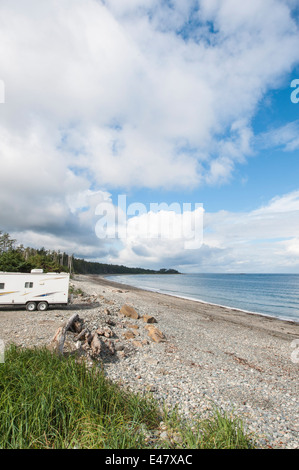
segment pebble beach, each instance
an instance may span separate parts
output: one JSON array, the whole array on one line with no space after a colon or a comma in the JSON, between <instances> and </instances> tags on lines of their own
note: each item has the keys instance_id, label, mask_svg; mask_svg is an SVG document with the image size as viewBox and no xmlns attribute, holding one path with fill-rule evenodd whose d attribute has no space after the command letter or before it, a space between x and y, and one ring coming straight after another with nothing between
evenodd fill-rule
<instances>
[{"instance_id":1,"label":"pebble beach","mask_svg":"<svg viewBox=\"0 0 299 470\"><path fill-rule=\"evenodd\" d=\"M149 393L161 403L171 408L177 406L181 414L189 419L199 414L203 417L208 416L214 406L243 420L246 431L253 434L258 448L298 449L299 445L299 409L298 400L299 344L299 324L167 295L143 290L111 281L99 276L79 275L71 281L73 288L84 292L67 307L60 309L50 309L45 312L27 312L22 309L14 310L9 307L0 310L1 335L6 345L11 342L27 347L48 345L56 330L76 311L90 330L106 325L110 325L115 352L104 356L102 360L106 376L134 392ZM155 341L150 336L146 317L153 317L154 325L162 334L162 341ZM124 305L132 306L138 314L138 318L129 318L120 311Z\"/></svg>"}]
</instances>

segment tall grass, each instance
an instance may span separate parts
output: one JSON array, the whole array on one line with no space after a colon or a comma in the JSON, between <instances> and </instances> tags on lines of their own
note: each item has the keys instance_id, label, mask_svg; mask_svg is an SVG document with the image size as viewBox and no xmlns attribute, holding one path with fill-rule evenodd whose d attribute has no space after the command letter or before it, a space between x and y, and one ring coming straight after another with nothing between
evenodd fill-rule
<instances>
[{"instance_id":1,"label":"tall grass","mask_svg":"<svg viewBox=\"0 0 299 470\"><path fill-rule=\"evenodd\" d=\"M201 424L200 431L184 424L176 413L162 415L157 402L147 397L127 392L114 383L108 380L97 365L88 370L85 364L78 362L73 357L61 358L46 349L23 349L12 346L5 352L5 363L0 364L0 448L54 448L73 448L130 449L175 447L174 441L169 440L162 442L157 439L152 444L146 436L150 431L157 430L162 419L181 436L179 447L194 448L222 448L251 447L241 428L236 428L236 423L219 414L213 419Z\"/></svg>"},{"instance_id":2,"label":"tall grass","mask_svg":"<svg viewBox=\"0 0 299 470\"><path fill-rule=\"evenodd\" d=\"M209 418L202 419L200 415L191 420L183 419L178 413L176 408L169 412L164 414L167 427L170 431L170 435L173 435L180 444L180 447L191 449L247 449L254 448L255 444L255 437L246 433L242 422L238 417L219 410L214 406Z\"/></svg>"},{"instance_id":3,"label":"tall grass","mask_svg":"<svg viewBox=\"0 0 299 470\"><path fill-rule=\"evenodd\" d=\"M46 349L36 350L21 350L13 346L5 353L5 363L0 366L0 448L71 448L75 447L102 448L140 448L143 443L142 435L136 431L141 422L152 428L159 422L158 406L152 401L143 399L137 395L126 393L108 380L96 366L89 371L84 364L76 362L73 358L60 358Z\"/></svg>"}]
</instances>

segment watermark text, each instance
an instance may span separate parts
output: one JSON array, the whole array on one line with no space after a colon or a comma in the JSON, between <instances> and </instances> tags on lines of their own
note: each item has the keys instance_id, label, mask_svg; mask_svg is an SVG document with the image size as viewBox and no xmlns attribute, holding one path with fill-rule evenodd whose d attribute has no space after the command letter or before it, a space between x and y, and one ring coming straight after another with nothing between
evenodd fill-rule
<instances>
[{"instance_id":1,"label":"watermark text","mask_svg":"<svg viewBox=\"0 0 299 470\"><path fill-rule=\"evenodd\" d=\"M144 204L140 202L135 202L128 205L126 195L119 195L117 206L113 205L111 201L105 201L98 204L94 213L100 217L95 227L95 232L98 238L103 239L153 239L176 240L183 240L185 249L197 249L201 247L203 242L203 214L204 212L202 203L185 203L181 204L176 202L170 204L164 203L149 203L148 207Z\"/></svg>"},{"instance_id":2,"label":"watermark text","mask_svg":"<svg viewBox=\"0 0 299 470\"><path fill-rule=\"evenodd\" d=\"M295 88L293 92L291 94L291 102L295 104L299 103L299 79L294 79L291 83L291 88Z\"/></svg>"}]
</instances>

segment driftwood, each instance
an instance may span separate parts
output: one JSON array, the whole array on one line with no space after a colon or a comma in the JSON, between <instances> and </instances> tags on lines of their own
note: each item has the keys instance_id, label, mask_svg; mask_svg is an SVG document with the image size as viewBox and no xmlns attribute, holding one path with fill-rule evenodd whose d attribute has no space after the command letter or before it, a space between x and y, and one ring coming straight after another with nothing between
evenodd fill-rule
<instances>
[{"instance_id":1,"label":"driftwood","mask_svg":"<svg viewBox=\"0 0 299 470\"><path fill-rule=\"evenodd\" d=\"M54 346L59 355L63 355L63 348L67 331L73 326L74 322L78 322L79 318L78 314L73 314L69 319L65 324L65 325L59 328L58 329L54 337L53 338L52 342Z\"/></svg>"},{"instance_id":2,"label":"driftwood","mask_svg":"<svg viewBox=\"0 0 299 470\"><path fill-rule=\"evenodd\" d=\"M91 333L88 329L85 334L85 341L87 345L88 343L88 346L91 342L93 338L93 333Z\"/></svg>"},{"instance_id":3,"label":"driftwood","mask_svg":"<svg viewBox=\"0 0 299 470\"><path fill-rule=\"evenodd\" d=\"M59 327L54 336L50 345L50 349L56 351L59 355L63 355L64 346L66 342L65 350L69 348L67 335L67 331L73 333L72 338L75 344L76 342L76 349L81 349L94 356L100 356L100 354L104 354L114 355L116 350L113 342L110 338L114 336L112 329L108 326L102 326L91 332L88 328L84 328L84 322L79 318L78 314L74 314L60 327Z\"/></svg>"},{"instance_id":4,"label":"driftwood","mask_svg":"<svg viewBox=\"0 0 299 470\"><path fill-rule=\"evenodd\" d=\"M81 340L87 337L89 333L89 330L86 328L82 330L75 338L76 341Z\"/></svg>"}]
</instances>

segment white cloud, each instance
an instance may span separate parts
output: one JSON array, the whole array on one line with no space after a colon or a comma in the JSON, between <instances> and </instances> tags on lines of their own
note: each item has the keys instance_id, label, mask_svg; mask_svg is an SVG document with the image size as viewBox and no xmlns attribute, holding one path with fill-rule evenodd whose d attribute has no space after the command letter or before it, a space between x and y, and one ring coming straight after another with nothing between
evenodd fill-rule
<instances>
[{"instance_id":1,"label":"white cloud","mask_svg":"<svg viewBox=\"0 0 299 470\"><path fill-rule=\"evenodd\" d=\"M298 270L299 264L299 249L298 238L293 235L299 233L299 190L273 199L265 206L249 212L232 213L225 211L204 214L204 225L203 244L199 249L193 250L186 249L183 238L168 237L160 238L147 236L149 223L154 235L165 215L162 210L154 220L150 212L129 220L127 238L122 241L124 246L113 260L132 266L141 264L157 268L163 266L174 266L186 272L214 271L231 272L278 272L288 270ZM178 217L173 219L173 234L181 229L181 219Z\"/></svg>"},{"instance_id":2,"label":"white cloud","mask_svg":"<svg viewBox=\"0 0 299 470\"><path fill-rule=\"evenodd\" d=\"M198 11L191 11L196 2L175 1L171 8L156 1L97 2L93 0L84 2L64 0L43 3L32 0L26 3L14 0L1 4L1 34L0 49L7 93L3 122L12 135L21 134L26 138L37 122L44 131L37 135L42 146L43 136L49 129L53 131L50 144L54 152L59 144L67 152L73 166L82 165L93 174L93 178L98 185L110 186L185 187L205 180L212 183L229 179L237 163L250 153L250 144L244 148L243 135L250 132L250 120L260 98L269 87L275 86L298 60L298 32L287 7L281 1L271 0L248 2L245 6L235 1L200 1ZM191 14L203 22L202 30L206 39L206 20L214 23L217 33L211 35L212 45L205 41L187 40L176 32L188 22ZM55 162L67 157L60 151ZM234 128L241 124L237 141ZM159 166L160 171L152 171L151 166ZM117 137L114 124L119 124ZM221 143L215 147L215 137Z\"/></svg>"},{"instance_id":3,"label":"white cloud","mask_svg":"<svg viewBox=\"0 0 299 470\"><path fill-rule=\"evenodd\" d=\"M294 191L280 197L278 196L274 198L270 201L268 205L257 210L253 211L253 214L258 216L262 215L262 216L266 215L271 217L271 214L290 214L295 213L296 216L299 211L299 191ZM292 233L296 232L296 228L292 223L285 229L291 229ZM297 218L293 221L296 222Z\"/></svg>"},{"instance_id":4,"label":"white cloud","mask_svg":"<svg viewBox=\"0 0 299 470\"><path fill-rule=\"evenodd\" d=\"M296 235L299 231L299 190L273 199L266 205L249 212L237 212L221 211L213 213L204 212L203 225L203 239L197 237L194 225L190 225L190 219L183 217L183 212L169 213L177 209L169 204L168 211L160 207L157 213L136 207L136 213L132 216L134 211L113 205L112 199L108 193L84 192L72 201L74 213L79 217L75 221L67 220L67 226L62 225L52 233L39 230L25 230L13 232L12 236L25 245L58 249L83 257L109 263L155 268L168 267L175 267L183 272L298 272L299 264L299 241ZM201 242L195 249L187 249L186 242L197 239ZM107 208L112 215L103 220L108 223L107 229L102 222L98 225ZM193 208L191 216L196 215ZM200 231L200 224L196 226ZM73 233L69 232L73 226ZM116 238L119 233L121 238Z\"/></svg>"},{"instance_id":5,"label":"white cloud","mask_svg":"<svg viewBox=\"0 0 299 470\"><path fill-rule=\"evenodd\" d=\"M283 252L291 255L292 259L291 257L292 261L294 259L293 257L299 258L299 239L297 236L296 238L292 238L292 239L287 241L281 242L281 244L283 248Z\"/></svg>"},{"instance_id":6,"label":"white cloud","mask_svg":"<svg viewBox=\"0 0 299 470\"><path fill-rule=\"evenodd\" d=\"M261 134L256 137L255 141L255 145L259 148L265 149L274 148L281 148L285 151L293 151L299 149L299 120L297 120L284 125Z\"/></svg>"},{"instance_id":7,"label":"white cloud","mask_svg":"<svg viewBox=\"0 0 299 470\"><path fill-rule=\"evenodd\" d=\"M276 0L252 1L245 4L235 0L174 1L170 3L153 0L95 1L63 0L39 1L3 0L0 6L0 32L1 78L5 85L5 102L0 109L1 168L0 181L1 226L11 231L31 233L32 240L44 240L44 236L53 236L56 244L63 247L67 238L81 240L70 249L85 244L91 254L100 249L94 232L96 203L109 198L112 190L139 187L171 189L198 187L201 183L216 184L229 181L237 165L245 162L252 151L251 119L263 94L277 85L298 61L299 33L286 2ZM218 214L218 220L223 221L223 232L217 231L204 256L225 249L229 226L224 214ZM293 130L285 128L280 140L293 149L297 147ZM242 220L230 213L228 217L234 225L234 238L242 231ZM139 253L152 253L152 248L139 243ZM175 257L184 255L174 245L170 249ZM257 221L257 215L247 213L245 220ZM163 257L167 250L164 246L157 258ZM212 215L209 220L216 227Z\"/></svg>"}]
</instances>

